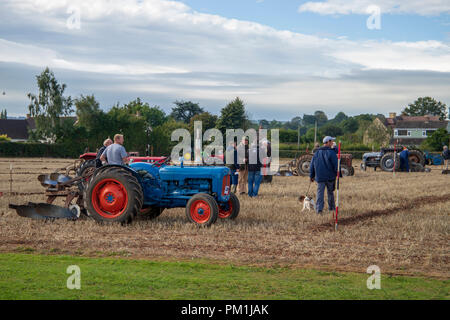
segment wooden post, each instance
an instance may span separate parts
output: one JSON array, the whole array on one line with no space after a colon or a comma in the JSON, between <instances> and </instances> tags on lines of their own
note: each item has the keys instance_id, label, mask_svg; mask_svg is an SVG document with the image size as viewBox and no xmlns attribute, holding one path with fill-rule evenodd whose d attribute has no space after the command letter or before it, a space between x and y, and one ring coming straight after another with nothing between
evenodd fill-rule
<instances>
[{"instance_id":1,"label":"wooden post","mask_svg":"<svg viewBox=\"0 0 450 320\"><path fill-rule=\"evenodd\" d=\"M12 196L12 180L13 182L12 177L12 164L10 161L10 196Z\"/></svg>"}]
</instances>

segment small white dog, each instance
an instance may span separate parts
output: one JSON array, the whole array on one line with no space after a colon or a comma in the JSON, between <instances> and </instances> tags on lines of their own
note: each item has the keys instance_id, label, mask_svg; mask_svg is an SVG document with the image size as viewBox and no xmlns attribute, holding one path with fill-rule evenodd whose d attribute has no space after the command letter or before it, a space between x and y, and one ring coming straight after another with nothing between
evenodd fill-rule
<instances>
[{"instance_id":1,"label":"small white dog","mask_svg":"<svg viewBox=\"0 0 450 320\"><path fill-rule=\"evenodd\" d=\"M304 211L306 208L309 212L312 209L316 210L316 206L314 201L313 198L311 198L307 196L300 196L299 199L299 201L303 203L303 209L300 211Z\"/></svg>"}]
</instances>

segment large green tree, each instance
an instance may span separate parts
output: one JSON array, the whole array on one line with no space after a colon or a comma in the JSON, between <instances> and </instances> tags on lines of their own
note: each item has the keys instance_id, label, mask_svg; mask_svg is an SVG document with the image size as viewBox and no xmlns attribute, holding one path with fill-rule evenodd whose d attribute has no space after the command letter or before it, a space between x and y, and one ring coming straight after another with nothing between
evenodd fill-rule
<instances>
[{"instance_id":1,"label":"large green tree","mask_svg":"<svg viewBox=\"0 0 450 320\"><path fill-rule=\"evenodd\" d=\"M57 125L60 125L60 117L69 115L73 112L72 107L72 100L70 96L66 97L63 95L66 88L66 84L59 84L55 77L53 72L47 67L40 75L36 76L38 88L38 94L36 95L29 92L28 97L30 100L29 109L31 116L35 117L36 127L33 137L39 139L46 139L52 141L56 141L56 131L58 131Z\"/></svg>"},{"instance_id":2,"label":"large green tree","mask_svg":"<svg viewBox=\"0 0 450 320\"><path fill-rule=\"evenodd\" d=\"M349 118L343 121L340 126L341 126L345 134L346 133L354 133L358 130L359 126L359 122L354 118L352 117L353 118Z\"/></svg>"},{"instance_id":3,"label":"large green tree","mask_svg":"<svg viewBox=\"0 0 450 320\"><path fill-rule=\"evenodd\" d=\"M79 98L75 99L75 103L77 119L76 127L83 128L85 135L86 133L84 142L86 147L93 151L101 147L103 141L108 137L112 137L113 132L112 130L112 125L110 117L101 109L99 104L95 99L94 95L86 96L81 95Z\"/></svg>"},{"instance_id":4,"label":"large green tree","mask_svg":"<svg viewBox=\"0 0 450 320\"><path fill-rule=\"evenodd\" d=\"M428 115L439 116L440 120L445 120L447 117L447 105L430 97L420 97L402 111L402 114L410 116L423 116Z\"/></svg>"},{"instance_id":5,"label":"large green tree","mask_svg":"<svg viewBox=\"0 0 450 320\"><path fill-rule=\"evenodd\" d=\"M337 124L338 124L348 119L348 116L343 112L339 112L335 117L335 118L331 120L333 122Z\"/></svg>"},{"instance_id":6,"label":"large green tree","mask_svg":"<svg viewBox=\"0 0 450 320\"><path fill-rule=\"evenodd\" d=\"M217 128L225 133L227 129L241 129L246 130L248 120L246 115L244 102L238 97L237 97L225 107L221 110L221 114L217 122Z\"/></svg>"},{"instance_id":7,"label":"large green tree","mask_svg":"<svg viewBox=\"0 0 450 320\"><path fill-rule=\"evenodd\" d=\"M443 146L448 144L450 140L450 134L445 128L441 128L437 130L430 136L425 140L423 148L427 149L429 148L434 150L435 151L442 151Z\"/></svg>"},{"instance_id":8,"label":"large green tree","mask_svg":"<svg viewBox=\"0 0 450 320\"><path fill-rule=\"evenodd\" d=\"M5 109L6 110L2 110L0 113L0 119L7 119L7 110Z\"/></svg>"},{"instance_id":9,"label":"large green tree","mask_svg":"<svg viewBox=\"0 0 450 320\"><path fill-rule=\"evenodd\" d=\"M329 136L336 137L341 135L344 133L342 129L337 125L330 123L331 124L327 124L321 127L319 131L320 132L320 136Z\"/></svg>"},{"instance_id":10,"label":"large green tree","mask_svg":"<svg viewBox=\"0 0 450 320\"><path fill-rule=\"evenodd\" d=\"M189 124L191 118L194 116L202 113L205 112L199 105L199 104L191 102L192 101L177 101L173 103L176 105L172 110L172 112L170 116L177 121L180 121Z\"/></svg>"},{"instance_id":11,"label":"large green tree","mask_svg":"<svg viewBox=\"0 0 450 320\"><path fill-rule=\"evenodd\" d=\"M145 120L148 126L152 128L159 126L163 124L167 121L167 117L164 111L158 106L151 107L147 102L144 102L139 98L124 105L124 108L126 108L130 114L133 114L144 117Z\"/></svg>"},{"instance_id":12,"label":"large green tree","mask_svg":"<svg viewBox=\"0 0 450 320\"><path fill-rule=\"evenodd\" d=\"M194 125L195 121L201 121L202 123L202 133L209 129L215 128L218 118L216 115L212 115L212 114L208 112L204 112L204 113L199 114L192 117L189 124L189 130L192 134L194 131Z\"/></svg>"},{"instance_id":13,"label":"large green tree","mask_svg":"<svg viewBox=\"0 0 450 320\"><path fill-rule=\"evenodd\" d=\"M314 114L316 120L319 127L327 123L328 119L327 115L322 111L316 111Z\"/></svg>"}]
</instances>

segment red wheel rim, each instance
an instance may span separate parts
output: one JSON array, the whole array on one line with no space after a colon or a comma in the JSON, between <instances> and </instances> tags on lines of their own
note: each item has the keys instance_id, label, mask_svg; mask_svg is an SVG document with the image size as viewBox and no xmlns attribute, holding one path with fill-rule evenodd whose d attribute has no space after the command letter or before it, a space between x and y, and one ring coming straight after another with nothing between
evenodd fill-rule
<instances>
[{"instance_id":1,"label":"red wheel rim","mask_svg":"<svg viewBox=\"0 0 450 320\"><path fill-rule=\"evenodd\" d=\"M209 205L206 201L202 200L195 200L190 207L190 214L192 219L197 223L202 224L206 223L210 219L211 213L211 209Z\"/></svg>"},{"instance_id":2,"label":"red wheel rim","mask_svg":"<svg viewBox=\"0 0 450 320\"><path fill-rule=\"evenodd\" d=\"M92 193L92 204L96 212L103 217L109 219L113 219L118 217L124 213L128 203L128 195L126 190L122 183L114 179L106 179L99 182L95 187Z\"/></svg>"},{"instance_id":3,"label":"red wheel rim","mask_svg":"<svg viewBox=\"0 0 450 320\"><path fill-rule=\"evenodd\" d=\"M232 203L230 199L227 204L228 208L229 209L224 209L221 207L219 207L219 218L224 219L225 219L231 216L233 209Z\"/></svg>"}]
</instances>

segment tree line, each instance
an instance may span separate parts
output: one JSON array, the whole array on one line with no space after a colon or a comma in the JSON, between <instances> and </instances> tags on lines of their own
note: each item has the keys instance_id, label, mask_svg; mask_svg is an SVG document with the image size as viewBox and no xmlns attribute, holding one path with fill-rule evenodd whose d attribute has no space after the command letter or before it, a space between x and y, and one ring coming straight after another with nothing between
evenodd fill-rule
<instances>
[{"instance_id":1,"label":"tree line","mask_svg":"<svg viewBox=\"0 0 450 320\"><path fill-rule=\"evenodd\" d=\"M238 97L222 108L218 116L207 111L198 104L191 101L175 101L170 113L166 114L160 106L151 106L139 98L124 104L116 104L106 111L100 105L93 94L74 98L65 95L66 84L60 84L51 70L47 67L37 78L38 94L27 94L30 100L29 109L31 116L35 118L36 129L30 132L30 141L44 141L59 144L74 154L88 149L93 152L100 147L104 139L118 133L124 134L126 150L159 155L169 154L172 147L178 142L171 142L171 132L182 127L193 133L194 121L202 121L203 132L211 128L216 128L225 133L226 129L248 128L280 129L280 142L310 144L326 135L338 137L347 144L361 144L365 133L377 117L384 122L384 114L362 114L355 116L349 116L340 111L332 120L322 111L316 111L312 114L304 114L286 122L262 120L251 121L246 111L244 102ZM421 115L430 114L437 115L443 119L447 117L447 106L429 97L419 99L404 109L402 113L406 115ZM376 131L373 136L377 136Z\"/></svg>"}]
</instances>

